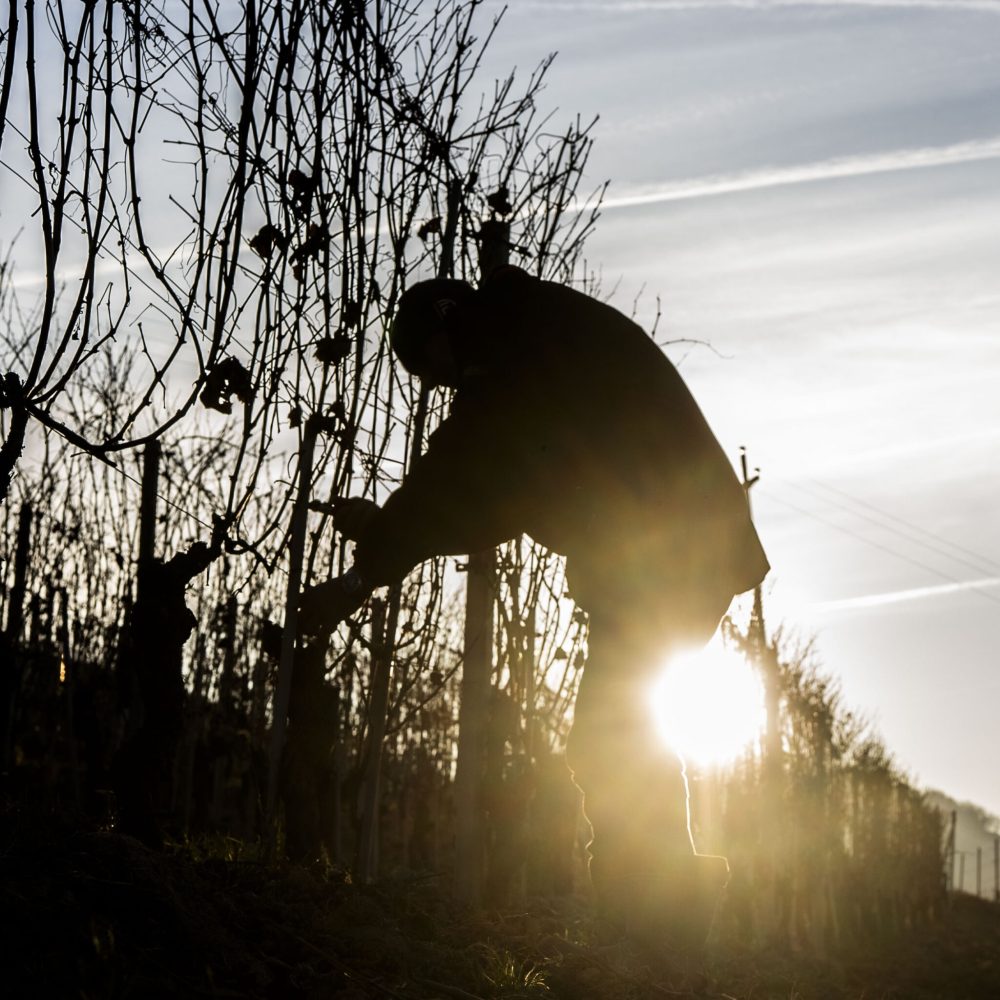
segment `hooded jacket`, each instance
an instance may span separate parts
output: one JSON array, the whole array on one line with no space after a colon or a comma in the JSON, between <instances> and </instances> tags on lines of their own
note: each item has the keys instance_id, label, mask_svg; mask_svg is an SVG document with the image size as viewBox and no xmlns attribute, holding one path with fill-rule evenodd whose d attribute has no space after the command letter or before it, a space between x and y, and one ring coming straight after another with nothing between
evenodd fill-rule
<instances>
[{"instance_id":1,"label":"hooded jacket","mask_svg":"<svg viewBox=\"0 0 1000 1000\"><path fill-rule=\"evenodd\" d=\"M505 267L484 282L470 301L449 316L451 342L462 372L449 415L430 436L426 450L400 488L389 497L356 545L354 566L370 587L394 582L426 557L479 551L524 533L567 558L567 576L572 596L588 610L679 587L729 597L756 586L769 568L750 516L744 489L695 401L673 364L639 326L611 307L563 285L534 278L517 267Z\"/></svg>"}]
</instances>

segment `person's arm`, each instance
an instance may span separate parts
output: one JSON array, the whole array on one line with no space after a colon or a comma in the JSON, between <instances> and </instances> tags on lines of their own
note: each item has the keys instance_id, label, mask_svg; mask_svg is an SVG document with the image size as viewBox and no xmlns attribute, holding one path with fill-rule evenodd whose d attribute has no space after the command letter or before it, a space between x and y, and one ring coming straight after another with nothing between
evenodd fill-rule
<instances>
[{"instance_id":1,"label":"person's arm","mask_svg":"<svg viewBox=\"0 0 1000 1000\"><path fill-rule=\"evenodd\" d=\"M299 624L303 634L327 633L357 610L376 588L398 582L417 564L434 556L475 552L503 542L522 531L520 498L531 491L521 470L523 445L517 441L505 409L516 397L496 386L482 385L458 393L450 415L430 437L427 448L404 481L381 508L368 504L345 517L344 535L356 540L353 566L347 573L304 590L299 603Z\"/></svg>"},{"instance_id":2,"label":"person's arm","mask_svg":"<svg viewBox=\"0 0 1000 1000\"><path fill-rule=\"evenodd\" d=\"M367 586L375 587L395 582L423 560L434 556L475 552L503 542L521 531L518 496L524 478L519 475L521 447L513 438L506 408L517 405L511 394L484 378L481 385L458 392L450 415L430 437L427 448L401 485L369 520L356 545L354 568Z\"/></svg>"}]
</instances>

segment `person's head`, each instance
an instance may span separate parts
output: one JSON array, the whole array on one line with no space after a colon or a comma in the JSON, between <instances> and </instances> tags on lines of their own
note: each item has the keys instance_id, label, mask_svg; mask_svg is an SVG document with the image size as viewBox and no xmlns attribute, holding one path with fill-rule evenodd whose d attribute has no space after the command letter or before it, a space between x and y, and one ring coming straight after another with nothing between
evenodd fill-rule
<instances>
[{"instance_id":1,"label":"person's head","mask_svg":"<svg viewBox=\"0 0 1000 1000\"><path fill-rule=\"evenodd\" d=\"M456 354L454 312L474 296L474 289L466 282L454 279L433 279L412 285L401 297L390 331L390 345L405 369L431 385L456 387L460 374L460 364Z\"/></svg>"}]
</instances>

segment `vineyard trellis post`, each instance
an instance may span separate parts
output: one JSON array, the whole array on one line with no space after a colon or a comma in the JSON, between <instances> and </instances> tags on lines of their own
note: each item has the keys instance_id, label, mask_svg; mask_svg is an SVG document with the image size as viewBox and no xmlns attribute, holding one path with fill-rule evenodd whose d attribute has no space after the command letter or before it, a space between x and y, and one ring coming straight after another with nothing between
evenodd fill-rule
<instances>
[{"instance_id":1,"label":"vineyard trellis post","mask_svg":"<svg viewBox=\"0 0 1000 1000\"><path fill-rule=\"evenodd\" d=\"M280 763L285 741L294 656L298 627L298 609L314 455L319 429L319 418L314 414L306 421L300 452L298 486L292 517L289 544L289 560L284 621L282 633L277 681L274 698L271 738L269 752L266 810L269 847L274 848L276 831L275 811Z\"/></svg>"},{"instance_id":2,"label":"vineyard trellis post","mask_svg":"<svg viewBox=\"0 0 1000 1000\"><path fill-rule=\"evenodd\" d=\"M26 584L31 538L33 511L32 505L26 502L20 505L14 563L14 578L8 602L5 635L10 643L16 643L20 637L24 621L24 601L26 594Z\"/></svg>"},{"instance_id":3,"label":"vineyard trellis post","mask_svg":"<svg viewBox=\"0 0 1000 1000\"><path fill-rule=\"evenodd\" d=\"M458 754L455 782L456 836L455 872L455 892L460 899L472 905L478 905L482 891L484 852L484 831L482 809L482 766L492 668L493 633L493 612L496 567L495 551L490 549L469 555L467 567L466 608L463 667L460 692ZM482 279L509 261L509 225L501 220L491 219L482 225L479 264Z\"/></svg>"},{"instance_id":4,"label":"vineyard trellis post","mask_svg":"<svg viewBox=\"0 0 1000 1000\"><path fill-rule=\"evenodd\" d=\"M764 938L779 945L787 941L790 932L787 860L796 852L780 819L783 784L780 703L781 680L776 646L767 637L762 598L762 585L754 587L752 613L748 637L755 664L761 675L765 700L765 728L762 771L759 834L767 860L767 881L758 892ZM751 477L745 447L740 448L742 484L751 516L750 490L760 480L760 470L756 467Z\"/></svg>"},{"instance_id":5,"label":"vineyard trellis post","mask_svg":"<svg viewBox=\"0 0 1000 1000\"><path fill-rule=\"evenodd\" d=\"M1000 904L1000 833L996 833L994 837L994 901Z\"/></svg>"},{"instance_id":6,"label":"vineyard trellis post","mask_svg":"<svg viewBox=\"0 0 1000 1000\"><path fill-rule=\"evenodd\" d=\"M947 841L946 854L948 889L952 891L956 890L956 876L955 872L956 852L956 842L957 810L952 810L950 816L949 832Z\"/></svg>"},{"instance_id":7,"label":"vineyard trellis post","mask_svg":"<svg viewBox=\"0 0 1000 1000\"><path fill-rule=\"evenodd\" d=\"M371 603L371 690L369 702L368 744L364 764L361 811L361 828L359 840L357 869L360 882L371 882L376 875L378 864L378 836L379 792L382 750L386 727L392 655L391 638L396 626L395 620L388 620L386 601L374 598ZM398 615L398 596L395 605Z\"/></svg>"},{"instance_id":8,"label":"vineyard trellis post","mask_svg":"<svg viewBox=\"0 0 1000 1000\"><path fill-rule=\"evenodd\" d=\"M372 663L371 695L369 705L369 739L366 754L361 806L362 824L358 849L358 869L361 882L371 881L377 874L378 803L383 745L389 707L389 693L396 634L402 597L402 583L395 583L389 590L386 602L373 604ZM447 207L437 274L439 278L452 277L454 272L454 251L461 208L462 185L453 179L445 190ZM411 473L421 455L431 387L422 381L413 422L413 431L406 473Z\"/></svg>"},{"instance_id":9,"label":"vineyard trellis post","mask_svg":"<svg viewBox=\"0 0 1000 1000\"><path fill-rule=\"evenodd\" d=\"M151 440L144 445L140 501L136 593L138 598L142 593L144 583L148 578L149 570L155 557L156 513L161 446L158 440Z\"/></svg>"},{"instance_id":10,"label":"vineyard trellis post","mask_svg":"<svg viewBox=\"0 0 1000 1000\"><path fill-rule=\"evenodd\" d=\"M780 680L778 676L776 659L768 645L766 633L762 600L762 587L759 583L754 589L753 600L752 625L758 661L758 667L761 671L765 694L766 719L765 742L765 767L771 775L779 768L781 754L780 719ZM740 447L740 457L743 489L750 509L750 489L760 480L760 469L756 468L753 475L749 475L746 447Z\"/></svg>"},{"instance_id":11,"label":"vineyard trellis post","mask_svg":"<svg viewBox=\"0 0 1000 1000\"><path fill-rule=\"evenodd\" d=\"M14 721L20 681L20 658L13 655L20 640L24 621L24 607L31 540L33 509L30 503L23 502L19 511L14 562L14 577L8 599L6 620L3 635L3 643L8 653L7 662L0 664L3 675L0 679L0 691L4 694L0 703L0 752L4 773L10 773Z\"/></svg>"}]
</instances>

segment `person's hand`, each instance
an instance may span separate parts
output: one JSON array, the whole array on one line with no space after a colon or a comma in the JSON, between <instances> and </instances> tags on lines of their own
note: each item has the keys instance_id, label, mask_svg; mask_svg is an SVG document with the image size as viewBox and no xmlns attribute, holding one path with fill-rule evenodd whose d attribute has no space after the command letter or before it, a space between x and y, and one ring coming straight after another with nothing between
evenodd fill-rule
<instances>
[{"instance_id":1,"label":"person's hand","mask_svg":"<svg viewBox=\"0 0 1000 1000\"><path fill-rule=\"evenodd\" d=\"M337 625L360 607L370 592L364 586L358 573L353 569L343 575L305 589L299 597L298 626L300 634L313 635L331 632Z\"/></svg>"},{"instance_id":2,"label":"person's hand","mask_svg":"<svg viewBox=\"0 0 1000 1000\"><path fill-rule=\"evenodd\" d=\"M333 503L333 520L334 528L346 538L355 542L359 540L380 510L379 505L370 500L362 498L342 498Z\"/></svg>"}]
</instances>

